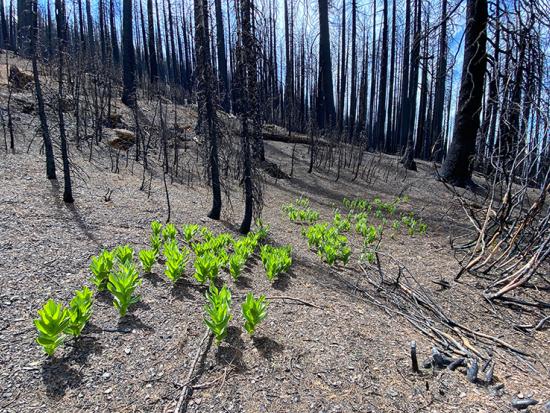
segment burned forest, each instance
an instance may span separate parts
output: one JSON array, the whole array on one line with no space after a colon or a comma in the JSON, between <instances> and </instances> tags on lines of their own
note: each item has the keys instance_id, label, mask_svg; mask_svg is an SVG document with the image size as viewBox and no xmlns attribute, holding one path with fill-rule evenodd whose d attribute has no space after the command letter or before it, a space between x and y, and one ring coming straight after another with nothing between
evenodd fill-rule
<instances>
[{"instance_id":1,"label":"burned forest","mask_svg":"<svg viewBox=\"0 0 550 413\"><path fill-rule=\"evenodd\" d=\"M0 411L5 412L472 412L550 412L550 4L535 0L0 0Z\"/></svg>"}]
</instances>

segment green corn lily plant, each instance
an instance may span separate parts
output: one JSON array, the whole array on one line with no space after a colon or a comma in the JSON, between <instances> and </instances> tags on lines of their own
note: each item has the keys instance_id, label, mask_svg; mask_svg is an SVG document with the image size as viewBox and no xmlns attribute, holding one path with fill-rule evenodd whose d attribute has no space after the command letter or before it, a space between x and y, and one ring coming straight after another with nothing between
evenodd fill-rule
<instances>
[{"instance_id":1,"label":"green corn lily plant","mask_svg":"<svg viewBox=\"0 0 550 413\"><path fill-rule=\"evenodd\" d=\"M210 281L212 285L218 274L220 267L219 261L217 256L210 252L208 252L200 256L197 256L194 262L195 273L194 276L199 283L204 284L208 281Z\"/></svg>"},{"instance_id":2,"label":"green corn lily plant","mask_svg":"<svg viewBox=\"0 0 550 413\"><path fill-rule=\"evenodd\" d=\"M266 318L267 314L267 309L268 305L266 301L266 297L262 295L257 299L255 299L252 293L248 293L245 300L241 305L242 311L243 316L245 320L244 327L248 334L252 336L253 335L258 324Z\"/></svg>"},{"instance_id":3,"label":"green corn lily plant","mask_svg":"<svg viewBox=\"0 0 550 413\"><path fill-rule=\"evenodd\" d=\"M75 337L79 337L81 335L82 331L92 315L93 293L86 286L81 290L76 290L75 295L70 302L68 310L68 314L70 322L65 331L67 333Z\"/></svg>"},{"instance_id":4,"label":"green corn lily plant","mask_svg":"<svg viewBox=\"0 0 550 413\"><path fill-rule=\"evenodd\" d=\"M151 273L153 265L157 260L157 252L153 249L146 249L139 251L138 255L143 269L145 273Z\"/></svg>"},{"instance_id":5,"label":"green corn lily plant","mask_svg":"<svg viewBox=\"0 0 550 413\"><path fill-rule=\"evenodd\" d=\"M121 317L125 316L130 305L137 303L140 299L139 295L134 294L137 287L141 285L141 280L133 264L126 265L122 264L116 272L110 274L107 286L108 290L112 293L114 299L113 304L118 311Z\"/></svg>"},{"instance_id":6,"label":"green corn lily plant","mask_svg":"<svg viewBox=\"0 0 550 413\"><path fill-rule=\"evenodd\" d=\"M186 248L184 248L180 251L176 241L173 240L165 244L164 250L164 254L166 258L166 266L165 275L169 278L171 282L175 283L183 276L189 257L190 251Z\"/></svg>"},{"instance_id":7,"label":"green corn lily plant","mask_svg":"<svg viewBox=\"0 0 550 413\"><path fill-rule=\"evenodd\" d=\"M263 245L260 250L260 256L265 269L267 278L271 281L275 280L281 274L289 269L292 263L291 252L291 246L277 248L267 245Z\"/></svg>"},{"instance_id":8,"label":"green corn lily plant","mask_svg":"<svg viewBox=\"0 0 550 413\"><path fill-rule=\"evenodd\" d=\"M152 221L151 224L152 235L156 237L160 237L162 232L163 226L159 221L155 220L156 221Z\"/></svg>"},{"instance_id":9,"label":"green corn lily plant","mask_svg":"<svg viewBox=\"0 0 550 413\"><path fill-rule=\"evenodd\" d=\"M177 230L174 224L168 223L170 224L166 224L166 225L162 231L162 237L165 242L169 241L176 240Z\"/></svg>"},{"instance_id":10,"label":"green corn lily plant","mask_svg":"<svg viewBox=\"0 0 550 413\"><path fill-rule=\"evenodd\" d=\"M227 335L228 324L232 317L230 313L231 297L230 290L224 285L220 291L212 282L206 295L208 303L205 307L205 311L207 315L204 320L206 325L215 336L217 345L219 345Z\"/></svg>"},{"instance_id":11,"label":"green corn lily plant","mask_svg":"<svg viewBox=\"0 0 550 413\"><path fill-rule=\"evenodd\" d=\"M51 299L38 311L39 318L34 320L34 323L38 331L37 343L41 345L43 349L48 356L52 356L57 348L62 345L65 339L64 332L71 322L68 311L63 305Z\"/></svg>"},{"instance_id":12,"label":"green corn lily plant","mask_svg":"<svg viewBox=\"0 0 550 413\"><path fill-rule=\"evenodd\" d=\"M190 243L199 230L199 226L194 224L183 225L182 230L185 242L188 244Z\"/></svg>"},{"instance_id":13,"label":"green corn lily plant","mask_svg":"<svg viewBox=\"0 0 550 413\"><path fill-rule=\"evenodd\" d=\"M93 275L91 281L97 288L99 292L105 290L108 280L109 275L113 267L114 259L113 254L107 250L103 250L98 256L93 256L91 260L90 269Z\"/></svg>"},{"instance_id":14,"label":"green corn lily plant","mask_svg":"<svg viewBox=\"0 0 550 413\"><path fill-rule=\"evenodd\" d=\"M232 278L236 281L238 280L246 263L246 259L244 256L237 253L233 253L235 254L232 254L229 260L229 271Z\"/></svg>"},{"instance_id":15,"label":"green corn lily plant","mask_svg":"<svg viewBox=\"0 0 550 413\"><path fill-rule=\"evenodd\" d=\"M133 263L134 257L134 250L128 245L121 246L117 246L112 252L115 261L120 265L128 265Z\"/></svg>"}]
</instances>

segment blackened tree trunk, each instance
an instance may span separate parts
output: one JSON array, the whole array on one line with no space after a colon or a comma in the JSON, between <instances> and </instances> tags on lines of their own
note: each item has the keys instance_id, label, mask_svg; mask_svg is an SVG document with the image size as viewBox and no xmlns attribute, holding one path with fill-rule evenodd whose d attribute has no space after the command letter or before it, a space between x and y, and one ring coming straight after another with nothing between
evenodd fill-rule
<instances>
[{"instance_id":1,"label":"blackened tree trunk","mask_svg":"<svg viewBox=\"0 0 550 413\"><path fill-rule=\"evenodd\" d=\"M122 37L123 53L122 58L123 68L123 83L122 102L132 108L136 102L136 91L135 72L136 68L133 38L133 34L132 19L133 15L132 10L132 0L123 0L123 30Z\"/></svg>"},{"instance_id":2,"label":"blackened tree trunk","mask_svg":"<svg viewBox=\"0 0 550 413\"><path fill-rule=\"evenodd\" d=\"M433 154L436 159L442 159L443 145L442 146L443 137L443 125L444 115L445 93L446 84L447 64L447 0L442 0L441 7L442 7L441 16L441 30L439 40L439 45L436 74L435 93L433 108L433 114L431 122L431 141L434 145Z\"/></svg>"},{"instance_id":3,"label":"blackened tree trunk","mask_svg":"<svg viewBox=\"0 0 550 413\"><path fill-rule=\"evenodd\" d=\"M98 7L99 21L100 37L100 41L101 57L104 62L107 56L106 35L105 12L105 5L104 0L99 0Z\"/></svg>"},{"instance_id":4,"label":"blackened tree trunk","mask_svg":"<svg viewBox=\"0 0 550 413\"><path fill-rule=\"evenodd\" d=\"M409 103L408 94L409 90L410 58L410 17L411 13L410 8L410 0L406 0L406 8L405 33L403 49L402 77L400 102L400 112L399 116L400 122L400 126L397 131L398 133L398 141L401 146L403 146L407 137L408 131L408 123L410 110L409 109Z\"/></svg>"},{"instance_id":5,"label":"blackened tree trunk","mask_svg":"<svg viewBox=\"0 0 550 413\"><path fill-rule=\"evenodd\" d=\"M425 141L424 136L426 136L426 113L428 101L428 62L427 58L428 54L428 36L424 36L424 41L423 54L424 58L422 63L422 75L420 91L420 96L418 114L418 124L416 133L415 152L415 157L421 157L424 152L424 147ZM428 13L426 13L426 20L425 27L429 27Z\"/></svg>"},{"instance_id":6,"label":"blackened tree trunk","mask_svg":"<svg viewBox=\"0 0 550 413\"><path fill-rule=\"evenodd\" d=\"M463 187L470 186L472 182L471 178L473 157L475 150L476 135L480 125L480 116L486 66L486 31L488 15L487 6L487 0L468 0L467 4L463 67L458 104L453 133L453 138L448 153L440 171L441 178L456 186Z\"/></svg>"},{"instance_id":7,"label":"blackened tree trunk","mask_svg":"<svg viewBox=\"0 0 550 413\"><path fill-rule=\"evenodd\" d=\"M328 0L319 0L319 23L320 27L319 46L319 70L316 107L317 119L317 125L321 130L332 127L335 121L335 113L333 84L331 54L330 49L330 36L328 18Z\"/></svg>"},{"instance_id":8,"label":"blackened tree trunk","mask_svg":"<svg viewBox=\"0 0 550 413\"><path fill-rule=\"evenodd\" d=\"M63 112L64 92L63 86L64 84L63 76L64 66L64 57L67 41L66 19L65 4L64 0L55 0L55 7L57 31L58 43L58 92L57 107L59 123L59 127L64 179L64 187L63 200L67 203L73 203L72 185L68 152L68 145L66 135L64 116Z\"/></svg>"},{"instance_id":9,"label":"blackened tree trunk","mask_svg":"<svg viewBox=\"0 0 550 413\"><path fill-rule=\"evenodd\" d=\"M218 76L220 88L221 105L224 111L228 112L230 111L229 88L229 83L227 69L227 63L225 45L225 35L224 30L222 9L221 0L215 0L216 31L217 52L218 64Z\"/></svg>"},{"instance_id":10,"label":"blackened tree trunk","mask_svg":"<svg viewBox=\"0 0 550 413\"><path fill-rule=\"evenodd\" d=\"M406 107L409 111L403 115L408 117L405 119L404 128L406 132L406 146L404 155L402 159L403 166L407 169L416 171L417 169L414 159L415 150L414 149L414 130L416 114L416 106L420 60L421 22L421 13L419 0L415 0L415 18L413 46L411 58L411 71L409 89L406 102Z\"/></svg>"},{"instance_id":11,"label":"blackened tree trunk","mask_svg":"<svg viewBox=\"0 0 550 413\"><path fill-rule=\"evenodd\" d=\"M198 114L197 130L204 138L208 148L209 174L211 181L213 197L213 205L208 217L212 219L219 220L222 206L218 151L219 133L219 122L217 116L215 100L215 93L213 92L214 78L211 62L209 43L208 6L208 0L194 0L195 36L195 47L197 67L197 92Z\"/></svg>"},{"instance_id":12,"label":"blackened tree trunk","mask_svg":"<svg viewBox=\"0 0 550 413\"><path fill-rule=\"evenodd\" d=\"M347 70L346 59L346 29L347 31L346 22L346 1L344 0L342 7L341 37L342 41L341 46L341 51L340 80L338 102L338 113L337 118L338 122L337 125L338 133L341 134L344 126L344 115L346 88L346 74Z\"/></svg>"},{"instance_id":13,"label":"blackened tree trunk","mask_svg":"<svg viewBox=\"0 0 550 413\"><path fill-rule=\"evenodd\" d=\"M46 169L47 179L56 180L56 172L55 161L52 142L46 115L45 107L39 75L38 62L38 50L37 46L38 34L37 11L37 0L31 0L31 4L30 6L32 11L30 39L30 43L32 58L33 77L34 81L38 113L43 140L46 158Z\"/></svg>"},{"instance_id":14,"label":"blackened tree trunk","mask_svg":"<svg viewBox=\"0 0 550 413\"><path fill-rule=\"evenodd\" d=\"M88 49L91 57L92 56L93 56L95 52L94 37L94 32L93 19L91 9L91 5L90 0L86 0L86 11L87 27Z\"/></svg>"},{"instance_id":15,"label":"blackened tree trunk","mask_svg":"<svg viewBox=\"0 0 550 413\"><path fill-rule=\"evenodd\" d=\"M30 34L32 22L32 13L31 6L32 8L31 0L17 0L17 20L18 42L19 40L18 47L19 53L23 56L29 56L31 51L30 42Z\"/></svg>"},{"instance_id":16,"label":"blackened tree trunk","mask_svg":"<svg viewBox=\"0 0 550 413\"><path fill-rule=\"evenodd\" d=\"M120 55L115 22L115 9L114 0L110 0L109 7L110 30L111 38L111 44L113 60L114 63L117 67L120 63Z\"/></svg>"},{"instance_id":17,"label":"blackened tree trunk","mask_svg":"<svg viewBox=\"0 0 550 413\"><path fill-rule=\"evenodd\" d=\"M377 146L376 137L374 133L373 123L374 109L374 104L376 95L376 71L377 65L376 42L376 17L377 13L376 0L373 3L374 10L373 17L373 25L372 29L373 39L372 43L371 66L370 89L369 109L368 118L368 149L375 149Z\"/></svg>"},{"instance_id":18,"label":"blackened tree trunk","mask_svg":"<svg viewBox=\"0 0 550 413\"><path fill-rule=\"evenodd\" d=\"M397 15L396 0L393 0L392 5L392 30L391 51L390 74L389 94L388 113L387 119L388 119L386 132L385 147L385 151L389 153L393 151L394 132L393 127L394 100L395 69L396 51L396 19Z\"/></svg>"},{"instance_id":19,"label":"blackened tree trunk","mask_svg":"<svg viewBox=\"0 0 550 413\"><path fill-rule=\"evenodd\" d=\"M154 28L153 9L152 0L147 0L148 27L148 37L149 59L149 67L150 79L153 84L158 81L158 70L157 57L155 47L155 33Z\"/></svg>"},{"instance_id":20,"label":"blackened tree trunk","mask_svg":"<svg viewBox=\"0 0 550 413\"><path fill-rule=\"evenodd\" d=\"M9 44L9 39L7 22L5 16L4 0L0 0L0 14L1 36L1 47L3 48L7 48Z\"/></svg>"},{"instance_id":21,"label":"blackened tree trunk","mask_svg":"<svg viewBox=\"0 0 550 413\"><path fill-rule=\"evenodd\" d=\"M375 134L378 147L382 147L384 141L386 114L386 98L387 76L388 54L388 0L384 0L383 21L382 35L380 69L379 96Z\"/></svg>"},{"instance_id":22,"label":"blackened tree trunk","mask_svg":"<svg viewBox=\"0 0 550 413\"><path fill-rule=\"evenodd\" d=\"M355 123L357 108L357 59L356 55L357 51L356 45L357 33L357 7L356 0L352 0L352 22L351 45L351 66L350 103L348 129L349 140L351 141L354 135Z\"/></svg>"}]
</instances>

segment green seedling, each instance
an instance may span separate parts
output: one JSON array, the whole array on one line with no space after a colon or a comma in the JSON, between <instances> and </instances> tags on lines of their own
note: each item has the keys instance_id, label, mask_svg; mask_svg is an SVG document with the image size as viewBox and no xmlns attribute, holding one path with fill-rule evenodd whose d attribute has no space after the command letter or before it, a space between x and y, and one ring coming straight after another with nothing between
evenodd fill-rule
<instances>
[{"instance_id":1,"label":"green seedling","mask_svg":"<svg viewBox=\"0 0 550 413\"><path fill-rule=\"evenodd\" d=\"M229 270L230 274L235 281L237 281L246 263L246 260L244 256L237 253L235 253L230 257L229 262Z\"/></svg>"},{"instance_id":2,"label":"green seedling","mask_svg":"<svg viewBox=\"0 0 550 413\"><path fill-rule=\"evenodd\" d=\"M225 285L221 290L218 290L212 282L206 295L208 303L205 307L205 311L208 315L204 320L206 325L215 336L217 345L219 345L227 335L228 324L232 317L230 313L231 298L231 294Z\"/></svg>"},{"instance_id":3,"label":"green seedling","mask_svg":"<svg viewBox=\"0 0 550 413\"><path fill-rule=\"evenodd\" d=\"M274 281L281 273L288 271L292 264L291 251L291 246L277 248L267 245L261 246L260 253L261 259L265 269L267 278L271 281Z\"/></svg>"},{"instance_id":4,"label":"green seedling","mask_svg":"<svg viewBox=\"0 0 550 413\"><path fill-rule=\"evenodd\" d=\"M65 338L64 332L71 322L68 311L63 305L50 299L47 302L42 309L38 311L39 318L34 320L34 323L38 331L37 343L41 345L43 349L48 356L52 356L57 348L64 342Z\"/></svg>"},{"instance_id":5,"label":"green seedling","mask_svg":"<svg viewBox=\"0 0 550 413\"><path fill-rule=\"evenodd\" d=\"M171 282L176 283L184 274L186 265L189 259L190 251L184 247L180 252L176 240L171 241L166 243L164 249L163 253L166 258L166 266L165 275L169 278Z\"/></svg>"},{"instance_id":6,"label":"green seedling","mask_svg":"<svg viewBox=\"0 0 550 413\"><path fill-rule=\"evenodd\" d=\"M65 331L67 333L75 337L79 337L88 321L92 315L93 293L86 286L81 290L76 290L74 296L69 305L68 314L70 322Z\"/></svg>"},{"instance_id":7,"label":"green seedling","mask_svg":"<svg viewBox=\"0 0 550 413\"><path fill-rule=\"evenodd\" d=\"M164 241L164 242L177 240L176 239L177 234L177 230L174 224L170 223L168 223L164 228L162 231L162 237Z\"/></svg>"},{"instance_id":8,"label":"green seedling","mask_svg":"<svg viewBox=\"0 0 550 413\"><path fill-rule=\"evenodd\" d=\"M195 273L194 276L199 283L204 284L209 281L213 284L218 274L220 267L219 261L217 256L210 252L207 252L200 256L197 256L194 262Z\"/></svg>"},{"instance_id":9,"label":"green seedling","mask_svg":"<svg viewBox=\"0 0 550 413\"><path fill-rule=\"evenodd\" d=\"M107 287L112 294L114 299L113 304L118 311L121 317L125 316L130 305L137 303L140 299L139 295L134 294L137 287L141 285L141 280L133 264L121 264L116 272L110 274Z\"/></svg>"},{"instance_id":10,"label":"green seedling","mask_svg":"<svg viewBox=\"0 0 550 413\"><path fill-rule=\"evenodd\" d=\"M183 234L185 242L189 244L192 240L199 230L199 226L194 224L187 224L182 227Z\"/></svg>"},{"instance_id":11,"label":"green seedling","mask_svg":"<svg viewBox=\"0 0 550 413\"><path fill-rule=\"evenodd\" d=\"M114 259L119 265L128 265L133 264L134 254L134 250L128 245L124 245L122 246L118 246L112 251Z\"/></svg>"},{"instance_id":12,"label":"green seedling","mask_svg":"<svg viewBox=\"0 0 550 413\"><path fill-rule=\"evenodd\" d=\"M154 249L148 250L149 249L145 249L140 251L138 255L143 269L145 273L151 273L153 265L157 260L157 253Z\"/></svg>"},{"instance_id":13,"label":"green seedling","mask_svg":"<svg viewBox=\"0 0 550 413\"><path fill-rule=\"evenodd\" d=\"M257 299L255 299L252 293L248 293L245 300L241 305L242 309L242 313L245 320L244 327L247 332L252 336L253 335L258 324L266 318L267 314L267 309L268 305L266 301L266 297L262 295Z\"/></svg>"},{"instance_id":14,"label":"green seedling","mask_svg":"<svg viewBox=\"0 0 550 413\"><path fill-rule=\"evenodd\" d=\"M103 250L100 255L92 257L90 267L93 277L91 280L93 284L97 287L98 291L102 291L105 290L108 280L109 275L113 267L114 258L112 253L106 250Z\"/></svg>"}]
</instances>

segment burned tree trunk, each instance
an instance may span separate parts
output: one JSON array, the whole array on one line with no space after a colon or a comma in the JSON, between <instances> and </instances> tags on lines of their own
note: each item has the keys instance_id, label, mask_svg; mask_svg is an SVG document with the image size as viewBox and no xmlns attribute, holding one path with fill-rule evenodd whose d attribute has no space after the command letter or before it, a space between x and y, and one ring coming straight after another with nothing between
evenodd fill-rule
<instances>
[{"instance_id":1,"label":"burned tree trunk","mask_svg":"<svg viewBox=\"0 0 550 413\"><path fill-rule=\"evenodd\" d=\"M463 68L458 105L453 133L453 139L449 151L440 171L440 175L442 179L456 186L465 187L471 185L472 160L475 150L476 137L480 124L480 116L486 66L486 29L488 16L487 5L487 0L468 0L467 5Z\"/></svg>"},{"instance_id":2,"label":"burned tree trunk","mask_svg":"<svg viewBox=\"0 0 550 413\"><path fill-rule=\"evenodd\" d=\"M123 83L122 102L132 108L136 102L136 89L135 76L136 66L133 39L133 34L132 19L133 15L132 10L132 0L123 0L123 32L122 36L123 52L122 61L123 65L122 69L123 75Z\"/></svg>"},{"instance_id":3,"label":"burned tree trunk","mask_svg":"<svg viewBox=\"0 0 550 413\"><path fill-rule=\"evenodd\" d=\"M215 0L216 31L216 32L218 67L218 76L220 88L221 105L224 111L229 112L230 108L229 91L229 83L227 69L227 63L225 47L225 38L223 22L223 18L221 0Z\"/></svg>"},{"instance_id":4,"label":"burned tree trunk","mask_svg":"<svg viewBox=\"0 0 550 413\"><path fill-rule=\"evenodd\" d=\"M317 124L320 130L332 127L335 121L335 112L334 99L330 42L330 36L328 18L328 0L319 0L319 23L320 27L319 46L319 71L316 110L317 114Z\"/></svg>"},{"instance_id":5,"label":"burned tree trunk","mask_svg":"<svg viewBox=\"0 0 550 413\"><path fill-rule=\"evenodd\" d=\"M195 36L195 46L197 66L197 92L198 114L197 130L205 139L209 164L209 173L211 181L213 197L213 206L207 217L218 220L220 217L222 204L219 168L218 148L219 134L219 124L216 111L215 98L213 91L214 78L211 63L209 43L208 8L208 0L194 0Z\"/></svg>"}]
</instances>

